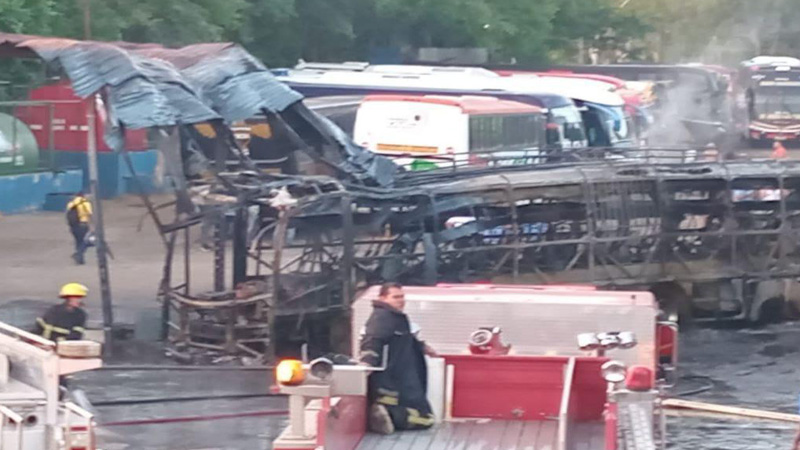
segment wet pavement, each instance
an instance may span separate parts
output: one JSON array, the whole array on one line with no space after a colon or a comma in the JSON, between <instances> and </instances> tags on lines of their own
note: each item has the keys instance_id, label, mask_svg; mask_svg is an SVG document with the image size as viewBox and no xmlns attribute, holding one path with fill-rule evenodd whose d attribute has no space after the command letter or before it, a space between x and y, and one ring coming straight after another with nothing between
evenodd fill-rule
<instances>
[{"instance_id":1,"label":"wet pavement","mask_svg":"<svg viewBox=\"0 0 800 450\"><path fill-rule=\"evenodd\" d=\"M784 323L756 329L723 327L683 329L681 333L681 372L685 378L675 389L676 393L698 390L711 383L711 390L683 398L699 401L797 414L800 391L800 330L800 323ZM671 417L668 428L670 448L701 450L723 449L736 450L756 450L789 449L797 427L792 424L744 419L723 420L714 418Z\"/></svg>"},{"instance_id":2,"label":"wet pavement","mask_svg":"<svg viewBox=\"0 0 800 450\"><path fill-rule=\"evenodd\" d=\"M220 449L243 450L270 449L270 443L286 425L286 399L269 395L270 373L265 371L184 371L162 370L96 371L77 375L71 378L69 387L83 389L91 402L96 404L99 448L106 450L159 450L163 449L200 450ZM161 398L196 398L189 401L155 402ZM250 398L224 398L225 396L258 395L265 396ZM121 405L102 405L114 402L125 402ZM142 404L132 404L137 400L146 402Z\"/></svg>"}]
</instances>

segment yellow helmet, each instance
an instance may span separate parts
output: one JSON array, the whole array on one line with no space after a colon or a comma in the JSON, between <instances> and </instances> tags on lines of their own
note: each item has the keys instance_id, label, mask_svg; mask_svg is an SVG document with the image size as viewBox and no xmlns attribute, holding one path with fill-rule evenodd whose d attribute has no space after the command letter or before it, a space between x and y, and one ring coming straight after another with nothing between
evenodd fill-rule
<instances>
[{"instance_id":1,"label":"yellow helmet","mask_svg":"<svg viewBox=\"0 0 800 450\"><path fill-rule=\"evenodd\" d=\"M58 296L62 297L85 297L88 292L88 288L84 285L77 283L69 283L64 285L63 285Z\"/></svg>"}]
</instances>

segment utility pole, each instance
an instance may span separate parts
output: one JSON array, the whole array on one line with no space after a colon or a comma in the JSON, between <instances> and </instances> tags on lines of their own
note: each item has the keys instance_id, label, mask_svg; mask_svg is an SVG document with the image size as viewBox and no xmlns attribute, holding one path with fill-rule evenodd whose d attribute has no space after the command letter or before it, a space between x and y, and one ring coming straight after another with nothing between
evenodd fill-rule
<instances>
[{"instance_id":1,"label":"utility pole","mask_svg":"<svg viewBox=\"0 0 800 450\"><path fill-rule=\"evenodd\" d=\"M83 12L83 16L84 40L87 40L91 39L91 0L80 0L81 2Z\"/></svg>"},{"instance_id":2,"label":"utility pole","mask_svg":"<svg viewBox=\"0 0 800 450\"><path fill-rule=\"evenodd\" d=\"M225 290L226 245L225 238L227 232L226 227L226 218L224 209L218 209L215 215L214 240L214 291L221 292ZM226 170L226 161L228 152L225 141L218 137L216 141L215 156L215 170L218 175L222 173ZM214 126L217 136L221 136L220 127Z\"/></svg>"},{"instance_id":3,"label":"utility pole","mask_svg":"<svg viewBox=\"0 0 800 450\"><path fill-rule=\"evenodd\" d=\"M99 195L98 188L97 146L96 137L96 114L97 94L90 96L86 115L88 124L87 151L90 197L94 206L93 218L96 241L95 245L97 256L103 316L104 344L104 352L106 356L112 355L113 349L113 314L106 244L104 233L104 226L101 200Z\"/></svg>"}]
</instances>

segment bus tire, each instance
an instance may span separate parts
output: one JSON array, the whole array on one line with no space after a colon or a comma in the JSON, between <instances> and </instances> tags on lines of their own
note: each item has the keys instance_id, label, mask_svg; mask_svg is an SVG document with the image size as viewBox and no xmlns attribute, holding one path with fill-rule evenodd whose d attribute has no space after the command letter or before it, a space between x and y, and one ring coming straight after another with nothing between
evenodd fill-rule
<instances>
[{"instance_id":1,"label":"bus tire","mask_svg":"<svg viewBox=\"0 0 800 450\"><path fill-rule=\"evenodd\" d=\"M762 324L775 323L784 319L786 306L785 295L785 284L783 280L766 280L758 283L753 297L748 316L748 322L755 324Z\"/></svg>"},{"instance_id":2,"label":"bus tire","mask_svg":"<svg viewBox=\"0 0 800 450\"><path fill-rule=\"evenodd\" d=\"M651 286L649 290L656 298L664 320L686 324L691 321L692 315L692 307L691 302L684 288L679 284L675 282L663 282Z\"/></svg>"}]
</instances>

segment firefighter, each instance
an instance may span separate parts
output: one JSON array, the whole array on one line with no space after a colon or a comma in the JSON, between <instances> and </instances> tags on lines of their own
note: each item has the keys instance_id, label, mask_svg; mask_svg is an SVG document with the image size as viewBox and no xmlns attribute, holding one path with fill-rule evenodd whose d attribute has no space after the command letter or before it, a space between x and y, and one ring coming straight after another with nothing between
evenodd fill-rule
<instances>
[{"instance_id":1,"label":"firefighter","mask_svg":"<svg viewBox=\"0 0 800 450\"><path fill-rule=\"evenodd\" d=\"M84 256L85 252L89 245L87 237L90 231L90 225L92 214L92 205L82 192L78 192L75 196L68 204L66 208L66 217L68 225L75 241L75 253L71 256L79 266L85 263Z\"/></svg>"},{"instance_id":2,"label":"firefighter","mask_svg":"<svg viewBox=\"0 0 800 450\"><path fill-rule=\"evenodd\" d=\"M388 345L388 362L385 370L373 372L369 377L368 399L370 403L369 418L369 426L371 431L383 434L390 434L396 430L426 429L432 426L434 422L432 410L426 396L427 384L427 373L425 354L435 357L435 352L423 342L418 339L412 331L408 316L404 313L405 299L402 287L395 283L387 283L381 287L378 300L373 302L373 312L366 323L360 349L360 364L377 367L382 365L384 347Z\"/></svg>"},{"instance_id":3,"label":"firefighter","mask_svg":"<svg viewBox=\"0 0 800 450\"><path fill-rule=\"evenodd\" d=\"M77 283L67 283L61 289L59 295L65 301L48 309L44 316L36 319L36 333L47 339L55 341L68 340L81 340L85 331L86 314L82 307L82 303L88 292L87 286Z\"/></svg>"}]
</instances>

